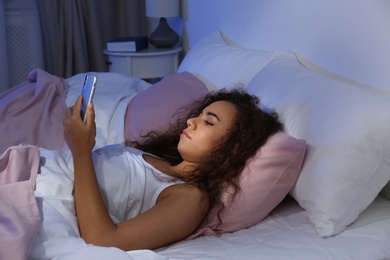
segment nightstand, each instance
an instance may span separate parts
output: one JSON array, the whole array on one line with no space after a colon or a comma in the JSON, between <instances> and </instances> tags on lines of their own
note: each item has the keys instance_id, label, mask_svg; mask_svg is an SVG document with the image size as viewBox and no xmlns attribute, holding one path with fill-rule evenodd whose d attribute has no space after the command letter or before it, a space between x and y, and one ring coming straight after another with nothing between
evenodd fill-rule
<instances>
[{"instance_id":1,"label":"nightstand","mask_svg":"<svg viewBox=\"0 0 390 260\"><path fill-rule=\"evenodd\" d=\"M128 75L144 79L161 78L169 74L175 73L178 67L179 61L179 52L183 49L180 47L176 47L168 49L161 49L150 47L149 48L143 49L137 52L112 52L105 49L104 52L108 57L109 72L114 72Z\"/></svg>"}]
</instances>

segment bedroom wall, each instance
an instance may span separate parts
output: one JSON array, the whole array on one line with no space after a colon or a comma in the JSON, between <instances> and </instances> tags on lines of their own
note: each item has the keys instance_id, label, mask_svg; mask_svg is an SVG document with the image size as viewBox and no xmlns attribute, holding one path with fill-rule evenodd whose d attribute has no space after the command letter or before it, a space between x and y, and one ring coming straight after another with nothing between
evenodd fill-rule
<instances>
[{"instance_id":1,"label":"bedroom wall","mask_svg":"<svg viewBox=\"0 0 390 260\"><path fill-rule=\"evenodd\" d=\"M363 0L272 0L245 0L241 1L231 0L187 0L182 3L182 17L184 21L183 44L186 51L198 40L211 31L221 29L237 44L250 48L270 50L281 48L300 52L303 57L328 70L369 85L390 90L390 1L386 0L367 1Z\"/></svg>"}]
</instances>

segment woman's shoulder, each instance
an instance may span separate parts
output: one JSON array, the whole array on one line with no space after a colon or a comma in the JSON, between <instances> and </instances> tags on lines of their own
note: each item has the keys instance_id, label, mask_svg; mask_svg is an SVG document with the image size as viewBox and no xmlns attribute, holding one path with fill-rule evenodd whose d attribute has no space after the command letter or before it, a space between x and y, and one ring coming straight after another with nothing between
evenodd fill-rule
<instances>
[{"instance_id":1,"label":"woman's shoulder","mask_svg":"<svg viewBox=\"0 0 390 260\"><path fill-rule=\"evenodd\" d=\"M166 206L164 207L169 208L168 212L178 212L181 218L185 219L186 223L184 226L193 225L194 228L199 225L202 220L206 215L209 210L210 206L208 194L206 191L200 188L193 184L188 183L184 183L171 186L162 191L156 203L156 206L160 204Z\"/></svg>"}]
</instances>

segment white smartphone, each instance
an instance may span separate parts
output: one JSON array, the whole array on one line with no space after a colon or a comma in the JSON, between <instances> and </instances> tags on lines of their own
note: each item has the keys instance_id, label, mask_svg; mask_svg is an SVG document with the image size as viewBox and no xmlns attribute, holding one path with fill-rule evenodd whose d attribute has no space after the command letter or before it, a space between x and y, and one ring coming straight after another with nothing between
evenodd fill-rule
<instances>
[{"instance_id":1,"label":"white smartphone","mask_svg":"<svg viewBox=\"0 0 390 260\"><path fill-rule=\"evenodd\" d=\"M93 99L95 91L97 80L97 76L92 74L87 74L85 77L84 83L82 89L82 93L81 93L83 98L82 101L80 114L83 121L85 122L87 117L87 108L88 104L93 103Z\"/></svg>"}]
</instances>

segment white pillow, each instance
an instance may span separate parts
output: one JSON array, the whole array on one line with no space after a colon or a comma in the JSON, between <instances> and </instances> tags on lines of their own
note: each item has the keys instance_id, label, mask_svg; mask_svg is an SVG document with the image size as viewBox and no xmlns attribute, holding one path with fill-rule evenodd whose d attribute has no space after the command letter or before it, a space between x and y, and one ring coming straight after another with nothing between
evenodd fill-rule
<instances>
[{"instance_id":1,"label":"white pillow","mask_svg":"<svg viewBox=\"0 0 390 260\"><path fill-rule=\"evenodd\" d=\"M381 195L387 199L388 200L390 200L390 182L388 183L387 184L383 189L382 188Z\"/></svg>"},{"instance_id":2,"label":"white pillow","mask_svg":"<svg viewBox=\"0 0 390 260\"><path fill-rule=\"evenodd\" d=\"M343 82L309 70L300 64L294 54L292 53L274 59L250 82L247 88L249 92L257 95L261 98L263 106L276 110L281 116L284 121L287 133L297 138L307 140L306 158L301 173L295 186L290 193L308 213L310 219L321 237L327 237L337 234L358 218L359 214L371 203L390 178L390 98L360 87Z\"/></svg>"},{"instance_id":3,"label":"white pillow","mask_svg":"<svg viewBox=\"0 0 390 260\"><path fill-rule=\"evenodd\" d=\"M245 87L249 82L270 60L286 52L282 50L272 51L254 50L243 48L233 44L229 39L227 43L227 39L220 31L214 31L195 44L190 50L178 68L178 72L182 72L187 71L193 73L208 85L211 83L218 89L225 88L229 89L238 83L243 84Z\"/></svg>"}]
</instances>

